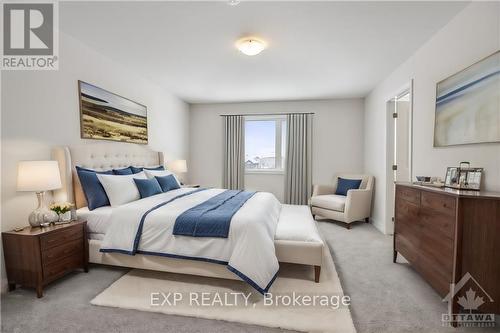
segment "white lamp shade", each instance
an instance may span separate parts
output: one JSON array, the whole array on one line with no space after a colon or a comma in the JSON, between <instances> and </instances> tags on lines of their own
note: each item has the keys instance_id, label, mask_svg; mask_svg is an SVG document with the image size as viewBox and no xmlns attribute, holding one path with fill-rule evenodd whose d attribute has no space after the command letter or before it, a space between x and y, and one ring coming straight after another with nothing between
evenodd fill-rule
<instances>
[{"instance_id":1,"label":"white lamp shade","mask_svg":"<svg viewBox=\"0 0 500 333\"><path fill-rule=\"evenodd\" d=\"M186 160L175 160L171 162L170 162L168 167L170 171L171 171L177 174L179 173L183 173L187 172L187 164Z\"/></svg>"},{"instance_id":2,"label":"white lamp shade","mask_svg":"<svg viewBox=\"0 0 500 333\"><path fill-rule=\"evenodd\" d=\"M61 181L59 167L57 161L21 161L18 165L17 190L20 191L30 191L39 192L61 188Z\"/></svg>"}]
</instances>

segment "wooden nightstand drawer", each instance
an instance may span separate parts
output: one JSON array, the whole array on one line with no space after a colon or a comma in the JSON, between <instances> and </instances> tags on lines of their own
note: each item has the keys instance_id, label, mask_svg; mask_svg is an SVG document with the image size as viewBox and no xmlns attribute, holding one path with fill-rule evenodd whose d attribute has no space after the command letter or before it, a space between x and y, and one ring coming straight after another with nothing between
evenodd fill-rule
<instances>
[{"instance_id":1,"label":"wooden nightstand drawer","mask_svg":"<svg viewBox=\"0 0 500 333\"><path fill-rule=\"evenodd\" d=\"M40 237L41 249L45 250L59 245L79 238L83 238L83 229L81 225L74 225L76 226L69 227L65 229L59 230Z\"/></svg>"},{"instance_id":2,"label":"wooden nightstand drawer","mask_svg":"<svg viewBox=\"0 0 500 333\"><path fill-rule=\"evenodd\" d=\"M51 263L56 262L68 256L70 256L76 253L82 253L83 247L83 238L80 238L46 250L43 250L42 254L43 264L47 265Z\"/></svg>"},{"instance_id":3,"label":"wooden nightstand drawer","mask_svg":"<svg viewBox=\"0 0 500 333\"><path fill-rule=\"evenodd\" d=\"M76 253L47 265L43 267L43 277L45 284L52 281L77 268L82 267L83 263L83 255L80 253Z\"/></svg>"}]
</instances>

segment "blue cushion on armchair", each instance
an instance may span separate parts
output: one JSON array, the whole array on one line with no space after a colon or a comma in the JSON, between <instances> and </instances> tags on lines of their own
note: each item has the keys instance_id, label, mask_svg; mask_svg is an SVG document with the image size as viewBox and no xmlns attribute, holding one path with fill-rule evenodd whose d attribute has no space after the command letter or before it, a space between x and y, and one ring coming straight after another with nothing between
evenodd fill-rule
<instances>
[{"instance_id":1,"label":"blue cushion on armchair","mask_svg":"<svg viewBox=\"0 0 500 333\"><path fill-rule=\"evenodd\" d=\"M335 194L340 195L347 196L347 192L352 189L359 189L359 188L361 184L362 180L354 179L346 179L339 177L338 180L337 188Z\"/></svg>"}]
</instances>

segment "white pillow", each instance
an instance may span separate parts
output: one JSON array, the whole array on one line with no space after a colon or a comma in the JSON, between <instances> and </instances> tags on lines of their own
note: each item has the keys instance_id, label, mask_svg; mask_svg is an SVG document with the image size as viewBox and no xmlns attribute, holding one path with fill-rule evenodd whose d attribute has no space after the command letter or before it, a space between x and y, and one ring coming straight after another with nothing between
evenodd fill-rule
<instances>
[{"instance_id":1,"label":"white pillow","mask_svg":"<svg viewBox=\"0 0 500 333\"><path fill-rule=\"evenodd\" d=\"M113 207L122 205L140 199L140 194L134 181L134 178L139 179L148 179L143 171L139 173L130 175L116 175L96 174L105 191L108 197L111 206Z\"/></svg>"},{"instance_id":2,"label":"white pillow","mask_svg":"<svg viewBox=\"0 0 500 333\"><path fill-rule=\"evenodd\" d=\"M164 177L169 175L173 175L177 182L179 186L181 186L179 181L175 174L168 170L146 170L145 168L144 172L149 179L156 177Z\"/></svg>"}]
</instances>

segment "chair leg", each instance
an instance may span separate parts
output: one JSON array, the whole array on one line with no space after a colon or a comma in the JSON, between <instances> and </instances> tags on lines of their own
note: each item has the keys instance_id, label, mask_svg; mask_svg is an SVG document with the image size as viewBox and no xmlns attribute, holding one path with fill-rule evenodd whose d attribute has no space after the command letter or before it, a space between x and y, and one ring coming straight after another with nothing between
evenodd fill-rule
<instances>
[{"instance_id":1,"label":"chair leg","mask_svg":"<svg viewBox=\"0 0 500 333\"><path fill-rule=\"evenodd\" d=\"M319 283L321 268L321 266L316 266L315 264L314 268L315 276L314 278L316 283Z\"/></svg>"},{"instance_id":2,"label":"chair leg","mask_svg":"<svg viewBox=\"0 0 500 333\"><path fill-rule=\"evenodd\" d=\"M365 223L370 223L369 217L368 217L366 218L365 219Z\"/></svg>"},{"instance_id":3,"label":"chair leg","mask_svg":"<svg viewBox=\"0 0 500 333\"><path fill-rule=\"evenodd\" d=\"M350 230L351 228L350 223L345 223L345 225L346 229Z\"/></svg>"}]
</instances>

